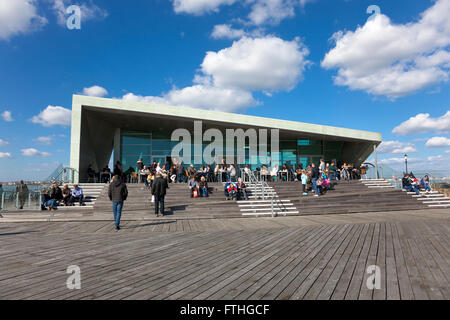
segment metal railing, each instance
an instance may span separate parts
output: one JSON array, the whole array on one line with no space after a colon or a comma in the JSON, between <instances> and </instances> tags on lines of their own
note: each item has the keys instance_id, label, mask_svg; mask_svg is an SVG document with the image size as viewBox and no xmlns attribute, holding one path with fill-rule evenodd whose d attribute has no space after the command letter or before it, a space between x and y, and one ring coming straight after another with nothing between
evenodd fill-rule
<instances>
[{"instance_id":1,"label":"metal railing","mask_svg":"<svg viewBox=\"0 0 450 320\"><path fill-rule=\"evenodd\" d=\"M44 181L51 184L56 183L60 185L67 183L74 183L75 181L75 174L78 173L78 170L69 167L65 167L61 165Z\"/></svg>"},{"instance_id":2,"label":"metal railing","mask_svg":"<svg viewBox=\"0 0 450 320\"><path fill-rule=\"evenodd\" d=\"M15 211L20 209L27 210L41 210L41 204L42 206L41 197L41 189L37 189L35 190L30 190L26 193L19 193L14 190L4 190L1 196L1 200L0 211L4 212L9 211Z\"/></svg>"},{"instance_id":3,"label":"metal railing","mask_svg":"<svg viewBox=\"0 0 450 320\"><path fill-rule=\"evenodd\" d=\"M250 181L249 182L253 183L254 187L254 195L256 200L258 198L257 193L257 192L260 188L261 192L261 197L263 201L267 199L270 200L271 206L271 216L275 218L275 206L277 206L281 210L279 211L284 213L284 216L287 216L287 213L285 209L284 212L282 206L281 202L275 201L275 199L274 192L268 192L266 191L271 189L267 182L258 180L252 171L249 171L248 176Z\"/></svg>"}]
</instances>

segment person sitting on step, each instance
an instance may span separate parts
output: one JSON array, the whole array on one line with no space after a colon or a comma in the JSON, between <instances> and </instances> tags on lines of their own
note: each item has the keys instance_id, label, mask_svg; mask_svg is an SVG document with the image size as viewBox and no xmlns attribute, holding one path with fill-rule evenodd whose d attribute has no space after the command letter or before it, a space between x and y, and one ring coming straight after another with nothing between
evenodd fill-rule
<instances>
[{"instance_id":1,"label":"person sitting on step","mask_svg":"<svg viewBox=\"0 0 450 320\"><path fill-rule=\"evenodd\" d=\"M420 195L420 192L417 187L412 185L409 174L405 174L403 179L402 180L402 188L408 191L409 192L414 192L418 195Z\"/></svg>"},{"instance_id":2,"label":"person sitting on step","mask_svg":"<svg viewBox=\"0 0 450 320\"><path fill-rule=\"evenodd\" d=\"M247 188L242 178L238 178L237 187L238 191L237 200L240 200L242 195L244 200L248 200L248 197L246 189L248 189Z\"/></svg>"},{"instance_id":3,"label":"person sitting on step","mask_svg":"<svg viewBox=\"0 0 450 320\"><path fill-rule=\"evenodd\" d=\"M432 192L432 190L430 184L429 176L427 175L426 175L421 179L420 184L421 188L423 188L426 192L427 193Z\"/></svg>"},{"instance_id":4,"label":"person sitting on step","mask_svg":"<svg viewBox=\"0 0 450 320\"><path fill-rule=\"evenodd\" d=\"M226 200L233 200L231 199L237 200L237 196L238 190L236 183L232 182L227 182L225 185L224 189L224 193L226 198Z\"/></svg>"},{"instance_id":5,"label":"person sitting on step","mask_svg":"<svg viewBox=\"0 0 450 320\"><path fill-rule=\"evenodd\" d=\"M83 202L84 197L82 189L76 184L74 185L74 189L72 190L72 194L69 202L72 207L74 203L74 201L78 201L80 206L84 206L85 205Z\"/></svg>"},{"instance_id":6,"label":"person sitting on step","mask_svg":"<svg viewBox=\"0 0 450 320\"><path fill-rule=\"evenodd\" d=\"M193 175L191 175L189 180L188 182L188 186L190 193L190 197L193 198L194 196L194 195L195 190L198 194L199 189L199 185L198 181L195 180L195 176Z\"/></svg>"},{"instance_id":7,"label":"person sitting on step","mask_svg":"<svg viewBox=\"0 0 450 320\"><path fill-rule=\"evenodd\" d=\"M200 197L208 197L208 184L205 177L206 176L202 176L200 180L199 187L199 193Z\"/></svg>"}]
</instances>

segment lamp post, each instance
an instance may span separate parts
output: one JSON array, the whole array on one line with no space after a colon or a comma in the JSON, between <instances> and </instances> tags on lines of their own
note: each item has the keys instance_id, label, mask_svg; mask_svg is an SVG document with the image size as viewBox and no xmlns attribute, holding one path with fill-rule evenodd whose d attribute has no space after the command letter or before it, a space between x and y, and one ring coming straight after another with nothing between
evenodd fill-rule
<instances>
[{"instance_id":1,"label":"lamp post","mask_svg":"<svg viewBox=\"0 0 450 320\"><path fill-rule=\"evenodd\" d=\"M408 156L406 153L404 156L405 161L406 171L405 173L408 174Z\"/></svg>"}]
</instances>

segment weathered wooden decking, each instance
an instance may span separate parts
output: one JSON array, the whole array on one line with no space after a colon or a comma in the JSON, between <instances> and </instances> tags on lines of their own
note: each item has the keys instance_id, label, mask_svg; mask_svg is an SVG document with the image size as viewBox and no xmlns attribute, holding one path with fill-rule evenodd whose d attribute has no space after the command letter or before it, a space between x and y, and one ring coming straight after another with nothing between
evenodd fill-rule
<instances>
[{"instance_id":1,"label":"weathered wooden decking","mask_svg":"<svg viewBox=\"0 0 450 320\"><path fill-rule=\"evenodd\" d=\"M377 299L450 299L449 209L401 212L246 219L222 219L125 221L120 232L116 231L112 222L44 222L0 223L0 299ZM81 269L81 290L69 290L66 286L67 275L66 270L69 265L78 265ZM369 290L365 284L370 275L365 271L372 264L381 268L381 290Z\"/></svg>"}]
</instances>

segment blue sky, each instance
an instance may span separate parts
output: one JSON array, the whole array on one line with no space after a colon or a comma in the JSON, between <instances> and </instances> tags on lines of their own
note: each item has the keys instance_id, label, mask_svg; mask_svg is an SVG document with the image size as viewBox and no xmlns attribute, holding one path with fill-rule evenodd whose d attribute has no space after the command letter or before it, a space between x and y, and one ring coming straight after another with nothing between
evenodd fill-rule
<instances>
[{"instance_id":1,"label":"blue sky","mask_svg":"<svg viewBox=\"0 0 450 320\"><path fill-rule=\"evenodd\" d=\"M448 0L392 1L338 0L112 0L0 0L5 3L0 12L0 181L45 178L60 162L68 164L70 149L70 113L72 94L76 93L197 107L379 132L383 134L384 143L380 148L379 159L390 166L402 168L404 151L408 152L412 167L424 169L436 168L450 170L450 90L448 80L450 69L450 5ZM72 4L81 8L81 29L68 30L66 20L71 16L64 11ZM367 7L377 5L382 13L368 20Z\"/></svg>"}]
</instances>

